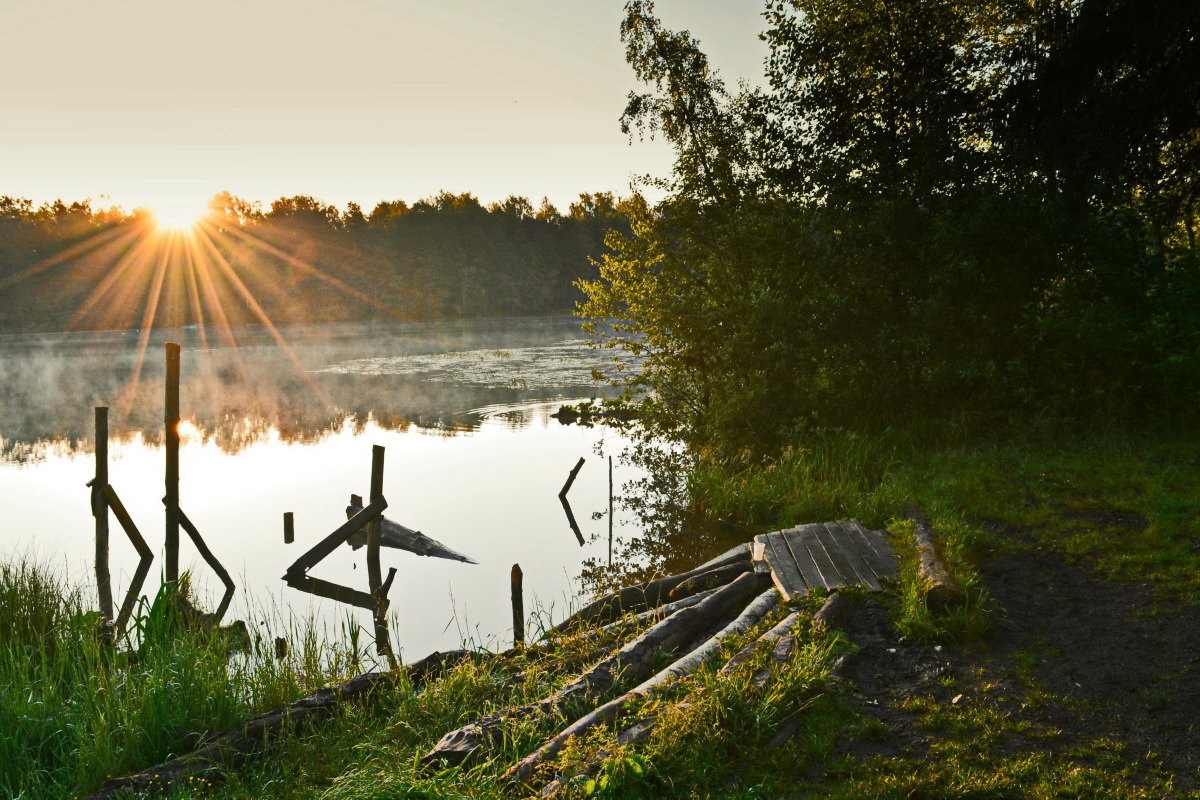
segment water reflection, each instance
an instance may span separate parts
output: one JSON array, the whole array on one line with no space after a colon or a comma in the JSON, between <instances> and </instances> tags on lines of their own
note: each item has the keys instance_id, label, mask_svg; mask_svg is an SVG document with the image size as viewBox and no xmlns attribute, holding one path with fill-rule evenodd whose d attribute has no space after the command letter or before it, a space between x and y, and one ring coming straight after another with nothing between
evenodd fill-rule
<instances>
[{"instance_id":1,"label":"water reflection","mask_svg":"<svg viewBox=\"0 0 1200 800\"><path fill-rule=\"evenodd\" d=\"M136 332L0 336L0 462L27 463L61 452L91 452L92 407L109 405L110 431L116 442L129 441L137 432L149 446L162 444L162 385L161 342L174 339L183 345L182 409L204 439L233 455L275 430L283 443L313 444L348 426L359 434L369 422L403 432L410 426L451 433L476 429L485 416L500 414L516 428L531 424L540 412L530 404L555 398L605 395L611 388L593 379L593 370L612 371L610 360L587 346L574 319L555 317L424 324L387 324L296 327L282 331L291 349L280 348L265 331L251 327L238 329L238 347L200 348L201 330L158 331L146 363L139 358Z\"/></svg>"},{"instance_id":2,"label":"water reflection","mask_svg":"<svg viewBox=\"0 0 1200 800\"><path fill-rule=\"evenodd\" d=\"M457 646L467 634L477 642L505 645L510 622L507 594L512 563L524 569L528 611L548 624L578 592L580 568L588 558L607 561L608 474L597 455L620 452L627 442L612 429L560 425L549 417L562 400L603 395L608 387L590 380L592 367L605 367L605 357L582 348L576 321L553 318L415 326L341 326L287 330L290 355L260 331L242 330L238 348L201 349L194 330L154 334L184 345L181 396L185 436L180 457L182 506L239 585L232 614L253 621L261 605L341 624L347 608L284 588L279 578L297 555L341 524L350 493L367 494L371 445L386 446L388 516L479 560L479 565L463 565L388 551L382 559L400 571L393 592L396 640L410 657ZM91 583L93 535L86 483L91 477L93 406L109 405L111 480L157 556L151 579L159 572L163 532L162 370L159 347L143 365L137 360L137 337L113 333L0 338L0 557L23 553L64 564L73 580ZM350 586L365 584L361 555L343 546L319 565L319 577ZM581 548L565 520L556 492L580 456L589 459L570 493L586 542ZM114 537L111 554L115 594L121 595L136 566L136 555L122 537ZM203 563L186 544L180 569L194 570L204 608L213 608L220 591ZM636 537L638 523L618 505L617 536ZM295 543L283 544L282 513L294 512ZM617 466L616 486L637 478L637 472Z\"/></svg>"}]
</instances>

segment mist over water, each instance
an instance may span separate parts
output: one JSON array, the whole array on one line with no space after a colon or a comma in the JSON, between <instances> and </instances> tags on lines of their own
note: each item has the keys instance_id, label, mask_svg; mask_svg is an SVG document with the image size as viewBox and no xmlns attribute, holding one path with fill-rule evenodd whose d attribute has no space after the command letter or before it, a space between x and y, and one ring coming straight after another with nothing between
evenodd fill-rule
<instances>
[{"instance_id":1,"label":"mist over water","mask_svg":"<svg viewBox=\"0 0 1200 800\"><path fill-rule=\"evenodd\" d=\"M369 628L369 614L285 588L279 578L290 563L343 522L349 494L368 494L371 446L387 447L384 491L390 517L480 561L469 565L384 549L383 563L400 571L393 588L394 639L411 658L464 641L505 646L511 631L507 580L512 563L520 563L526 576L526 608L561 618L585 565L607 559L608 464L628 444L613 430L561 425L549 415L565 401L609 395L616 391L592 375L616 370L608 352L591 350L573 318L554 317L415 324L308 326L280 330L286 348L267 329L239 328L235 347L198 328L156 332L146 337L143 359L139 331L0 336L0 555L25 554L60 564L76 579L92 584L93 526L85 484L94 474L93 408L109 406L110 480L157 556L152 575L160 574L163 531L163 342L181 343L181 505L240 585L231 616L313 614L334 629L349 615ZM346 586L366 588L365 551L342 547L311 572ZM120 600L137 562L115 519L111 524L114 595ZM580 548L566 521L556 493L579 457L588 459L569 496L588 544ZM180 569L191 569L207 603L214 606L220 587L185 538ZM631 516L618 505L614 528L618 538L637 535ZM296 543L283 545L281 515L295 512ZM615 487L641 477L637 469L616 460Z\"/></svg>"}]
</instances>

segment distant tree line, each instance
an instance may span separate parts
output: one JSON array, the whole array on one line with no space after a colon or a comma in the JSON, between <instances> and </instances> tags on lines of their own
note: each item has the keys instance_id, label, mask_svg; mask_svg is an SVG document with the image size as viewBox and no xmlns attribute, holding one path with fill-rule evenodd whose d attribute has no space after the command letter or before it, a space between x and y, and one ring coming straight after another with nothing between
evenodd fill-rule
<instances>
[{"instance_id":1,"label":"distant tree line","mask_svg":"<svg viewBox=\"0 0 1200 800\"><path fill-rule=\"evenodd\" d=\"M1194 410L1200 397L1200 4L1145 0L928 0L900 3L853 0L771 0L764 5L767 86L732 90L714 73L695 38L662 27L650 2L628 2L622 32L630 65L649 91L629 96L625 128L666 138L677 154L663 203L636 208L630 235L613 235L600 280L588 282L586 316L619 324L609 342L649 357L635 385L652 391L644 411L656 429L721 454L771 452L820 427L891 426L918 418L953 427L955 420L1107 419Z\"/></svg>"},{"instance_id":2,"label":"distant tree line","mask_svg":"<svg viewBox=\"0 0 1200 800\"><path fill-rule=\"evenodd\" d=\"M546 199L536 206L527 198L514 196L485 207L474 195L444 192L410 204L402 200L381 202L368 212L351 202L344 212L309 195L280 198L264 208L224 192L211 199L210 213L192 235L172 241L155 227L150 211L95 208L90 202L32 204L29 200L0 196L0 331L139 327L225 321L234 324L261 322L264 316L276 324L379 319L428 319L490 315L538 314L569 311L584 296L573 283L597 276L592 260L603 256L607 231L628 229L629 200L606 193L583 194L562 213Z\"/></svg>"}]
</instances>

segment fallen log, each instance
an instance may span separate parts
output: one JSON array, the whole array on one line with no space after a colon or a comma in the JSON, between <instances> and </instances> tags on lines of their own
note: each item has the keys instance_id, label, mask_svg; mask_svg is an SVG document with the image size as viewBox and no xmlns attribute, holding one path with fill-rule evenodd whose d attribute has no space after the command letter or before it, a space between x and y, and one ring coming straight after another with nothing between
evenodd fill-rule
<instances>
[{"instance_id":1,"label":"fallen log","mask_svg":"<svg viewBox=\"0 0 1200 800\"><path fill-rule=\"evenodd\" d=\"M810 622L810 628L815 631L824 631L836 623L849 608L849 601L840 593L834 592L813 616ZM795 647L797 625L793 625L777 637L770 659L772 664L784 664L792 657ZM759 688L765 685L772 673L772 667L768 666L755 673L750 682L753 687Z\"/></svg>"},{"instance_id":2,"label":"fallen log","mask_svg":"<svg viewBox=\"0 0 1200 800\"><path fill-rule=\"evenodd\" d=\"M744 565L742 572L750 570L749 547L743 543L685 573L656 579L611 593L594 601L547 631L547 635L565 632L584 624L596 624L610 621L626 613L639 612L662 604L671 590L688 579L728 565Z\"/></svg>"},{"instance_id":3,"label":"fallen log","mask_svg":"<svg viewBox=\"0 0 1200 800\"><path fill-rule=\"evenodd\" d=\"M667 593L667 597L674 599L683 598L703 590L728 583L750 567L739 563L733 563L706 571L682 581Z\"/></svg>"},{"instance_id":4,"label":"fallen log","mask_svg":"<svg viewBox=\"0 0 1200 800\"><path fill-rule=\"evenodd\" d=\"M728 674L736 670L773 642L790 633L801 623L801 611L794 611L760 637L749 644L731 658L721 669L718 673L723 675Z\"/></svg>"},{"instance_id":5,"label":"fallen log","mask_svg":"<svg viewBox=\"0 0 1200 800\"><path fill-rule=\"evenodd\" d=\"M569 739L616 717L627 704L653 694L673 679L680 679L689 675L708 659L717 654L727 637L742 634L779 604L779 597L774 588L765 590L748 605L739 616L699 646L623 695L597 708L575 721L506 771L502 777L507 780L527 784L534 776L539 767L556 756ZM749 572L734 582L753 583L758 589L769 583L769 578L761 573Z\"/></svg>"},{"instance_id":6,"label":"fallen log","mask_svg":"<svg viewBox=\"0 0 1200 800\"><path fill-rule=\"evenodd\" d=\"M192 752L134 774L108 780L94 793L83 800L110 800L164 793L190 778L205 777L210 779L254 753L285 732L294 732L310 728L331 718L338 709L350 703L363 702L382 686L395 682L402 674L418 687L475 654L464 650L434 653L403 668L399 673L365 673L337 686L323 689L283 707L264 713L236 727L217 734Z\"/></svg>"},{"instance_id":7,"label":"fallen log","mask_svg":"<svg viewBox=\"0 0 1200 800\"><path fill-rule=\"evenodd\" d=\"M727 676L735 672L748 660L770 643L794 632L803 621L802 612L794 611L757 639L753 641L728 660L718 671L718 676ZM619 733L617 737L617 747L626 747L644 743L650 737L663 714L680 712L693 704L687 698L667 709L656 710L651 716L640 719ZM593 774L599 764L612 755L612 750L601 749L589 756L581 768L571 774L558 777L548 783L543 787L538 796L542 798L556 797L574 779L580 776ZM778 747L798 729L800 723L794 720L782 728L780 732L765 746L769 749Z\"/></svg>"},{"instance_id":8,"label":"fallen log","mask_svg":"<svg viewBox=\"0 0 1200 800\"><path fill-rule=\"evenodd\" d=\"M850 603L843 594L834 592L825 602L822 606L813 616L810 626L814 631L823 631L835 626L842 619L849 607Z\"/></svg>"},{"instance_id":9,"label":"fallen log","mask_svg":"<svg viewBox=\"0 0 1200 800\"><path fill-rule=\"evenodd\" d=\"M632 640L611 656L604 659L550 696L526 705L509 707L481 717L445 735L421 760L422 764L462 764L500 736L507 722L556 711L563 707L597 701L620 680L633 682L651 674L655 656L660 652L676 652L685 649L697 636L696 631L720 623L745 605L748 599L761 590L765 577L748 572L694 605L680 609Z\"/></svg>"},{"instance_id":10,"label":"fallen log","mask_svg":"<svg viewBox=\"0 0 1200 800\"><path fill-rule=\"evenodd\" d=\"M601 627L596 632L606 632L626 626L637 626L667 617L679 610L695 605L719 589L719 587L704 590L691 595L639 613L630 618L624 617Z\"/></svg>"},{"instance_id":11,"label":"fallen log","mask_svg":"<svg viewBox=\"0 0 1200 800\"><path fill-rule=\"evenodd\" d=\"M953 577L940 554L930 525L926 517L920 511L913 509L907 513L907 518L915 524L915 540L919 558L918 573L921 593L927 608L936 613L944 611L951 606L962 602L965 595L962 587Z\"/></svg>"}]
</instances>

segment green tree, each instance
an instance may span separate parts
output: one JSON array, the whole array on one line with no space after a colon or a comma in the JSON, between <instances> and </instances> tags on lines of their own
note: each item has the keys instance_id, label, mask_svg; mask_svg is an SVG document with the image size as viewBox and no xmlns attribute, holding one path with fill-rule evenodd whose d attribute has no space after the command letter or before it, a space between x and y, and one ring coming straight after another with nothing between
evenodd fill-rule
<instances>
[{"instance_id":1,"label":"green tree","mask_svg":"<svg viewBox=\"0 0 1200 800\"><path fill-rule=\"evenodd\" d=\"M810 425L892 424L912 415L1136 412L1195 396L1195 380L1181 380L1186 371L1200 372L1200 318L1178 299L1196 297L1196 260L1172 254L1157 228L1163 173L1174 169L1172 186L1193 187L1197 171L1186 146L1200 131L1176 99L1145 115L1138 136L1123 132L1096 162L1125 163L1121 142L1150 141L1156 167L1148 171L1087 169L1107 183L1103 191L1067 191L1069 169L1032 145L1018 103L1079 58L1070 49L1096 25L1087 15L1131 9L1123 0L1013 0L888 3L851 0L772 0L766 4L767 88L729 92L689 33L664 30L647 1L627 2L622 34L634 73L651 91L630 96L624 129L665 136L676 152L674 172L658 184L668 193L659 206L635 210L629 236L612 236L600 279L584 285L589 298L580 313L616 325L606 344L630 348L648 359L634 387L650 390L645 406L652 429L685 439L699 450L770 452ZM1082 69L1101 83L1061 81L1072 97L1112 91L1156 51L1144 25L1138 43ZM1191 196L1184 191L1166 214L1191 243ZM1118 106L1104 104L1087 122L1089 131L1120 114ZM1198 25L1168 29L1168 42L1194 41ZM1178 65L1182 57L1169 48L1154 64ZM1066 20L1049 36L1046 20Z\"/></svg>"}]
</instances>

